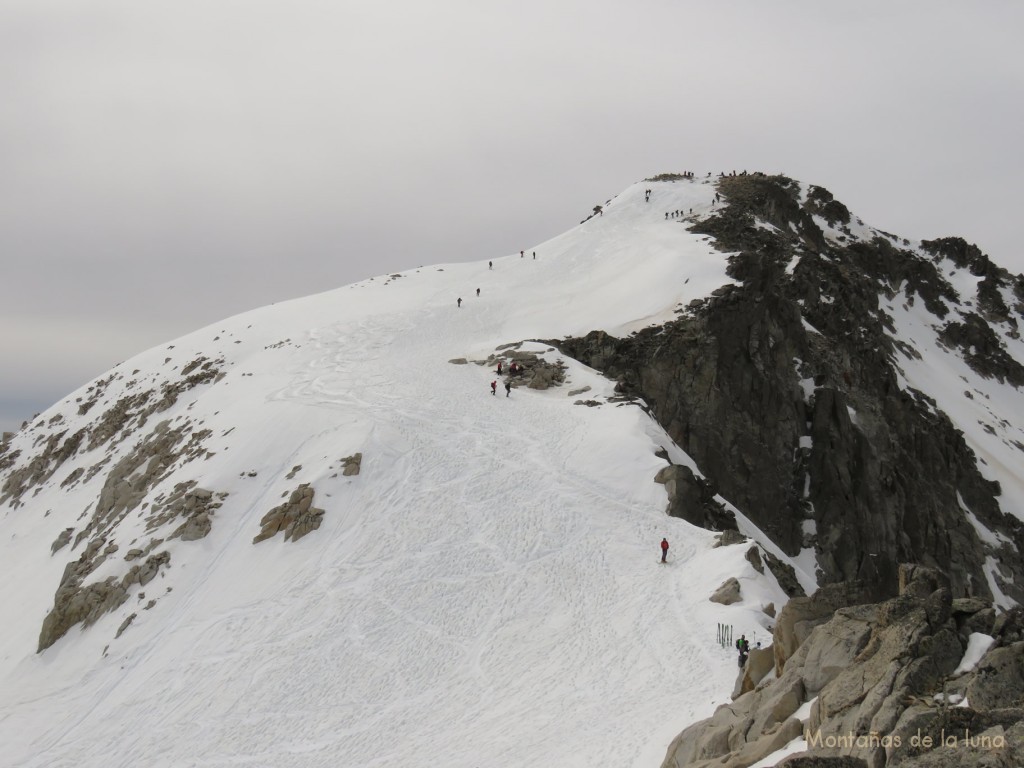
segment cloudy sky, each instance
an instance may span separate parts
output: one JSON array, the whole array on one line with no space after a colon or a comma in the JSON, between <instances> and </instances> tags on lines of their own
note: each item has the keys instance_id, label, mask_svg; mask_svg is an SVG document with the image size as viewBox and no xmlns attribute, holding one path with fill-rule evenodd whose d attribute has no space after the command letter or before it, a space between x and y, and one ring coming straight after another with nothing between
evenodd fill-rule
<instances>
[{"instance_id":1,"label":"cloudy sky","mask_svg":"<svg viewBox=\"0 0 1024 768\"><path fill-rule=\"evenodd\" d=\"M864 1L520 0L514 3L483 0L147 0L0 0L0 427L7 430L136 352L244 310L422 264L490 258L528 248L578 223L593 207L645 176L664 171L765 170L825 186L870 224L912 238L960 234L1015 271L1024 270L1024 251L1018 243L1024 113L1024 59L1018 54L1024 7L1020 2Z\"/></svg>"}]
</instances>

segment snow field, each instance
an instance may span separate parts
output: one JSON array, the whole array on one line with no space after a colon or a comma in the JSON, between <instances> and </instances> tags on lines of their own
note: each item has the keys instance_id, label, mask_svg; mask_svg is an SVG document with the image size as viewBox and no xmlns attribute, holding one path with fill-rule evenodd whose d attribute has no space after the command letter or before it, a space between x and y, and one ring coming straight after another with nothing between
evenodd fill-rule
<instances>
[{"instance_id":1,"label":"snow field","mask_svg":"<svg viewBox=\"0 0 1024 768\"><path fill-rule=\"evenodd\" d=\"M24 509L3 512L14 534L1 553L29 588L0 596L0 615L12 630L0 636L0 738L11 766L479 766L645 766L657 764L677 731L728 699L736 672L734 652L714 644L717 621L756 639L769 623L759 607L784 598L776 585L757 576L742 557L747 545L712 549L714 535L665 516L665 489L653 481L662 447L676 460L692 463L636 405L574 406L568 390L590 385L583 398L605 401L613 384L570 360L567 385L541 392L521 388L490 395L491 368L448 363L453 358L483 359L500 344L604 329L619 334L672 317L677 308L725 283L725 260L663 211L709 208L713 188L698 182L636 184L605 207L605 214L527 252L481 262L425 267L240 315L128 360L93 415L74 416L73 396L40 418L61 411L75 430L118 399L132 378L160 382L200 354L225 360L223 381L185 393L175 407L157 417L210 429L210 458L187 463L150 496L187 479L228 495L206 539L166 542L172 563L118 611L35 655L35 636L71 551L49 558L49 543L96 497L103 475L67 493L58 484L74 467L95 464L105 448L69 461ZM324 516L321 528L293 545L276 537L252 546L261 516L303 481L312 484ZM153 535L132 515L111 536L121 549L90 578L116 574L122 553ZM730 575L742 579L745 601L728 608L706 599ZM339 459L362 451L361 474L342 478ZM672 543L668 566L657 565L662 535ZM130 611L138 616L119 639L112 636ZM522 347L558 359L544 343ZM130 452L130 440L111 451L115 458Z\"/></svg>"}]
</instances>

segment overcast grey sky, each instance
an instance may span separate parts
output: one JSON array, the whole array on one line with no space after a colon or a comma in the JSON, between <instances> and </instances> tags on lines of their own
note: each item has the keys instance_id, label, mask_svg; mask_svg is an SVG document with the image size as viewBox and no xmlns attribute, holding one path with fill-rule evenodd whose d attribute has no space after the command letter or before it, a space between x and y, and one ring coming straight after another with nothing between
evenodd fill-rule
<instances>
[{"instance_id":1,"label":"overcast grey sky","mask_svg":"<svg viewBox=\"0 0 1024 768\"><path fill-rule=\"evenodd\" d=\"M1019 146L1024 114L1024 58L1018 53L1024 2L708 0L375 1L322 0L0 0L0 428L10 429L122 359L237 312L422 264L491 258L527 248L567 229L635 180L663 171L765 170L825 186L871 225L912 238L960 234L1015 271L1024 270L1017 225L1024 155Z\"/></svg>"}]
</instances>

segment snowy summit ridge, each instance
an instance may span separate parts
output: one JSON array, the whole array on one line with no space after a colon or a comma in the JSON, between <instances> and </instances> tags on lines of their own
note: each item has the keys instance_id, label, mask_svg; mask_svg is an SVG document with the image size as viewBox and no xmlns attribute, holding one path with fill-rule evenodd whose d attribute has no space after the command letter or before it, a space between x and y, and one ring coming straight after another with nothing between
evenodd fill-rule
<instances>
[{"instance_id":1,"label":"snowy summit ridge","mask_svg":"<svg viewBox=\"0 0 1024 768\"><path fill-rule=\"evenodd\" d=\"M794 503L800 536L767 527L765 497L740 489L743 473L707 458L680 417L662 418L672 386L614 345L587 346L594 334L654 348L765 279L752 262L782 263L772 279L800 284L803 263L839 264L838 249L858 249L867 262L887 236L849 218L813 187L775 181L807 214L790 227L786 205L758 198L757 180L671 176L636 183L567 233L519 253L478 262L421 267L239 315L127 360L36 418L0 448L1 563L11 588L0 597L0 738L13 765L196 765L228 762L280 766L653 765L679 730L727 698L736 670L733 654L714 642L719 622L767 644L772 620L762 609L857 567L830 553L841 543L830 529L821 441L800 437L787 449L788 473L774 484L811 489ZM888 285L876 313L888 341L877 364L894 365L900 393L954 419L1000 492L994 512L974 479L964 479L956 513L979 543L977 576L963 579L1006 608L1018 601L1013 556L1024 490L1017 467L1024 434L1008 414L1023 413L1017 384L1022 287L992 265L987 289L952 245L898 245L948 286L931 299L932 274ZM755 541L772 569L756 568L750 545L715 547L716 535L679 517L683 481L666 483L666 470L702 487L702 504ZM797 401L847 404L807 367L811 351L785 369ZM822 282L797 323L809 338L827 335ZM852 382L847 429L870 437L873 416ZM707 599L730 576L742 587L739 601L724 606ZM989 295L983 331L964 306ZM672 542L668 566L657 565L662 536ZM934 323L936 306L961 325Z\"/></svg>"}]
</instances>

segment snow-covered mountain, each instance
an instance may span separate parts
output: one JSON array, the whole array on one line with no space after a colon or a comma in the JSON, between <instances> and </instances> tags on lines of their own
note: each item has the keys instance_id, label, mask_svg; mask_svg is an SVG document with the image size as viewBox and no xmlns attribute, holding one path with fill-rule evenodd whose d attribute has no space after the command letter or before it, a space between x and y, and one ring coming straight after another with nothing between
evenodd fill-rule
<instances>
[{"instance_id":1,"label":"snow-covered mountain","mask_svg":"<svg viewBox=\"0 0 1024 768\"><path fill-rule=\"evenodd\" d=\"M719 623L768 644L774 607L823 580L892 574L885 564L915 547L902 522L869 543L841 520L843 476L861 477L842 462L870 463L879 427L895 418L859 382L875 374L829 338L829 323L861 337L895 373L893 396L956 426L969 453L980 458L979 480L965 471L956 512L981 554L945 563L967 574L956 583L1009 607L1023 584L1015 557L1024 513L1019 334L1024 282L992 266L984 276L971 273L980 258L943 242L910 245L860 223L821 189L766 178L665 176L635 184L560 237L508 256L418 268L239 315L139 355L56 404L3 445L0 455L0 565L7 587L0 595L0 764L16 766L227 765L292 766L657 766L676 733L729 698L736 672L734 652L716 643ZM785 475L766 477L757 452L776 437L740 431L670 393L704 386L703 403L730 383L697 376L698 362L728 357L700 346L720 334L711 319L759 287L770 304L764 266L778 263L774 276L793 288L797 332L738 337L749 358L717 369L746 368L746 379L767 378L758 350L778 355L801 415L783 428ZM859 249L881 305L839 318L827 306L847 306L840 255ZM696 505L758 542L722 547L715 533L688 521ZM850 392L787 345L797 333L825 359L834 350ZM883 240L905 261L933 267L896 282L876 261ZM849 456L821 413L824 402L862 452ZM707 599L730 577L738 580L740 600L726 606ZM770 181L797 202L796 214L755 186ZM522 365L521 375L496 375L497 363ZM687 337L696 321L712 323L707 335ZM721 452L702 430L730 436ZM668 565L659 565L661 538L671 542ZM875 471L880 489L901 483ZM659 343L687 349L659 357ZM677 373L654 376L650 360Z\"/></svg>"}]
</instances>

